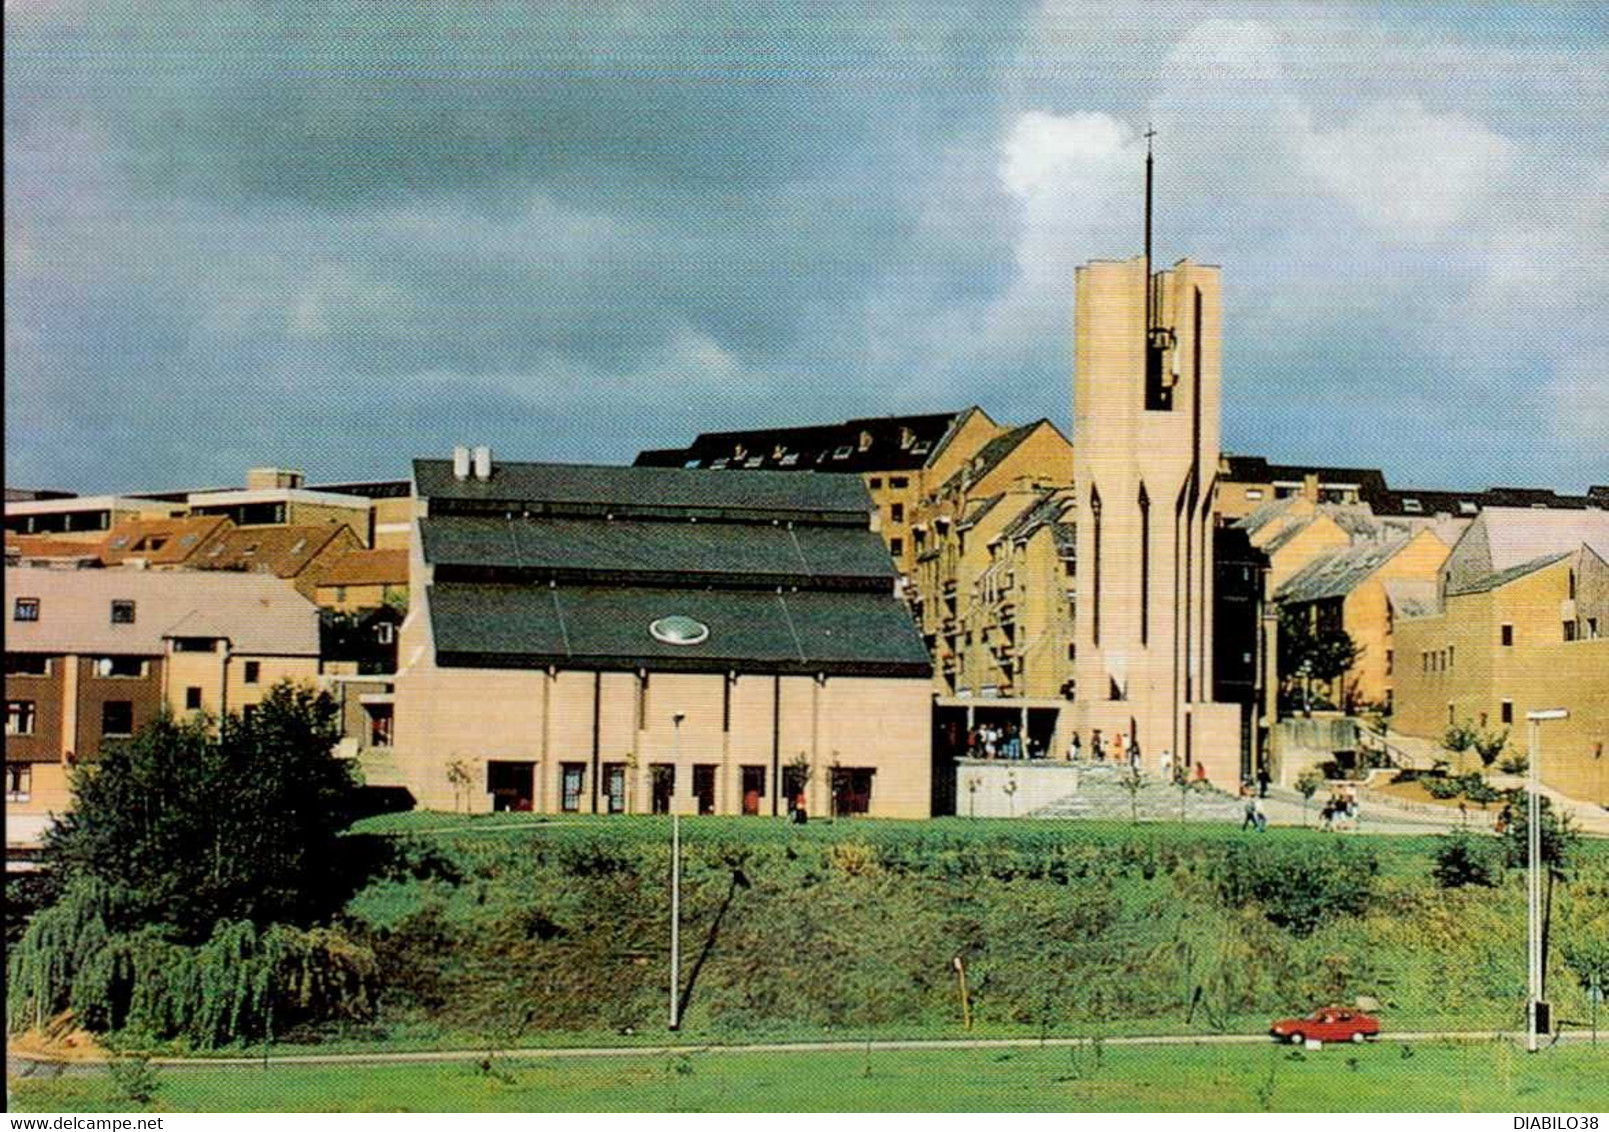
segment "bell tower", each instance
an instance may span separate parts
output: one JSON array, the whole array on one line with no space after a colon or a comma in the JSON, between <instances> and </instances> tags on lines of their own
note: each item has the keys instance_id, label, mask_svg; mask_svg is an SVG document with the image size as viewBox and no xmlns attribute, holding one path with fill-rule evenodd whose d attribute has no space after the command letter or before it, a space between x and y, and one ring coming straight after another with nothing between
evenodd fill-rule
<instances>
[{"instance_id":1,"label":"bell tower","mask_svg":"<svg viewBox=\"0 0 1609 1132\"><path fill-rule=\"evenodd\" d=\"M1078 495L1073 722L1088 747L1098 730L1109 752L1114 734L1139 744L1145 773L1156 775L1164 749L1195 775L1198 762L1213 780L1232 785L1239 777L1239 708L1212 703L1212 511L1220 438L1220 270L1184 259L1159 272L1152 268L1152 200L1154 160L1147 130L1144 255L1124 261L1094 261L1077 268L1075 284L1073 405L1076 491Z\"/></svg>"}]
</instances>

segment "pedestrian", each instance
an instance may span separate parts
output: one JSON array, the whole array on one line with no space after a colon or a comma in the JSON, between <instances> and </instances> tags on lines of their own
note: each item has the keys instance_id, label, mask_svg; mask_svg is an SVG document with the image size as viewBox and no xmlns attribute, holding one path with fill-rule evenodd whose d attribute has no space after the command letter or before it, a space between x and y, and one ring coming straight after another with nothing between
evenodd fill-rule
<instances>
[{"instance_id":1,"label":"pedestrian","mask_svg":"<svg viewBox=\"0 0 1609 1132\"><path fill-rule=\"evenodd\" d=\"M1333 796L1327 799L1321 811L1321 828L1326 831L1332 831L1336 800Z\"/></svg>"},{"instance_id":2,"label":"pedestrian","mask_svg":"<svg viewBox=\"0 0 1609 1132\"><path fill-rule=\"evenodd\" d=\"M1076 731L1074 731L1071 738L1069 749L1069 760L1076 763L1082 761L1082 748L1080 734Z\"/></svg>"},{"instance_id":3,"label":"pedestrian","mask_svg":"<svg viewBox=\"0 0 1609 1132\"><path fill-rule=\"evenodd\" d=\"M1195 764L1195 778L1198 783L1205 783L1207 780L1204 764L1198 760Z\"/></svg>"},{"instance_id":4,"label":"pedestrian","mask_svg":"<svg viewBox=\"0 0 1609 1132\"><path fill-rule=\"evenodd\" d=\"M1257 774L1257 778L1259 785L1259 796L1263 798L1267 797L1269 787L1271 783L1271 775L1266 762L1260 764Z\"/></svg>"},{"instance_id":5,"label":"pedestrian","mask_svg":"<svg viewBox=\"0 0 1609 1132\"><path fill-rule=\"evenodd\" d=\"M1257 832L1266 832L1267 826L1267 817L1262 797L1260 795L1252 798L1252 802Z\"/></svg>"},{"instance_id":6,"label":"pedestrian","mask_svg":"<svg viewBox=\"0 0 1609 1132\"><path fill-rule=\"evenodd\" d=\"M1021 760L1023 756L1022 740L1016 724L1009 724L1005 744L1005 757L1010 760Z\"/></svg>"},{"instance_id":7,"label":"pedestrian","mask_svg":"<svg viewBox=\"0 0 1609 1132\"><path fill-rule=\"evenodd\" d=\"M1129 745L1129 757L1131 769L1138 773L1141 767L1142 756L1140 746L1137 740L1132 740Z\"/></svg>"},{"instance_id":8,"label":"pedestrian","mask_svg":"<svg viewBox=\"0 0 1609 1132\"><path fill-rule=\"evenodd\" d=\"M1243 791L1244 797L1244 815L1241 832L1245 832L1249 828L1258 828L1257 799L1248 791Z\"/></svg>"},{"instance_id":9,"label":"pedestrian","mask_svg":"<svg viewBox=\"0 0 1609 1132\"><path fill-rule=\"evenodd\" d=\"M1164 749L1159 760L1159 765L1162 781L1169 782L1173 780L1174 771L1172 754L1169 750Z\"/></svg>"},{"instance_id":10,"label":"pedestrian","mask_svg":"<svg viewBox=\"0 0 1609 1132\"><path fill-rule=\"evenodd\" d=\"M993 726L985 724L983 730L983 739L985 758L994 759L997 753L997 735Z\"/></svg>"},{"instance_id":11,"label":"pedestrian","mask_svg":"<svg viewBox=\"0 0 1609 1132\"><path fill-rule=\"evenodd\" d=\"M1091 752L1097 762L1105 763L1106 755L1106 749L1102 737L1102 732L1098 729L1092 730Z\"/></svg>"}]
</instances>

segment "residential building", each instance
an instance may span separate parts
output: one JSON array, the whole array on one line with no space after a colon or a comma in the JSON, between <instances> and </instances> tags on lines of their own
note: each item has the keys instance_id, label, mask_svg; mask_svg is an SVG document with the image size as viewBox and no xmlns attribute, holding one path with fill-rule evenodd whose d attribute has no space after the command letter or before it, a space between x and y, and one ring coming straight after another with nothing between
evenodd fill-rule
<instances>
[{"instance_id":1,"label":"residential building","mask_svg":"<svg viewBox=\"0 0 1609 1132\"><path fill-rule=\"evenodd\" d=\"M387 604L396 604L406 609L408 586L408 552L406 548L351 550L324 568L318 576L313 598L319 607L344 612L374 609Z\"/></svg>"},{"instance_id":2,"label":"residential building","mask_svg":"<svg viewBox=\"0 0 1609 1132\"><path fill-rule=\"evenodd\" d=\"M1274 594L1274 600L1288 613L1304 619L1314 630L1341 629L1347 633L1358 653L1350 669L1325 689L1329 701L1349 709L1369 704L1390 711L1394 703L1396 657L1395 624L1406 603L1422 597L1426 587L1432 590L1451 548L1430 529L1413 534L1391 530L1320 555L1284 582Z\"/></svg>"},{"instance_id":3,"label":"residential building","mask_svg":"<svg viewBox=\"0 0 1609 1132\"><path fill-rule=\"evenodd\" d=\"M773 472L493 463L488 449L413 464L419 517L410 566L410 614L403 624L396 687L395 767L422 807L630 813L673 811L779 815L802 795L808 810L918 818L930 813L930 660L895 586L887 549L870 527L870 497L860 476Z\"/></svg>"},{"instance_id":4,"label":"residential building","mask_svg":"<svg viewBox=\"0 0 1609 1132\"><path fill-rule=\"evenodd\" d=\"M247 710L279 679L313 680L320 670L317 609L284 581L253 575L181 573L132 569L61 570L10 567L6 571L7 822L9 843L38 838L52 813L63 813L70 804L68 767L94 758L105 740L130 736L165 708L175 714Z\"/></svg>"},{"instance_id":5,"label":"residential building","mask_svg":"<svg viewBox=\"0 0 1609 1132\"><path fill-rule=\"evenodd\" d=\"M73 496L5 501L5 531L20 535L43 534L76 541L101 542L114 525L127 520L167 518L184 510L168 502L150 498L110 495L88 496Z\"/></svg>"},{"instance_id":6,"label":"residential building","mask_svg":"<svg viewBox=\"0 0 1609 1132\"><path fill-rule=\"evenodd\" d=\"M1153 275L1148 255L1123 262L1097 261L1078 267L1075 284L1074 389L1077 518L1074 724L1087 748L1119 737L1151 756L1167 750L1178 766L1232 789L1239 783L1243 764L1241 706L1213 701L1213 503L1218 472L1220 395L1220 271L1185 260Z\"/></svg>"},{"instance_id":7,"label":"residential building","mask_svg":"<svg viewBox=\"0 0 1609 1132\"><path fill-rule=\"evenodd\" d=\"M186 561L195 570L247 572L272 575L292 582L303 596L312 599L325 573L348 555L363 548L360 540L349 524L324 523L316 525L225 527Z\"/></svg>"},{"instance_id":8,"label":"residential building","mask_svg":"<svg viewBox=\"0 0 1609 1132\"><path fill-rule=\"evenodd\" d=\"M225 515L239 529L260 529L335 525L349 528L360 546L369 544L372 509L369 500L359 496L307 489L303 485L304 475L301 471L273 468L255 468L248 471L246 488L187 493L185 503L191 515Z\"/></svg>"},{"instance_id":9,"label":"residential building","mask_svg":"<svg viewBox=\"0 0 1609 1132\"><path fill-rule=\"evenodd\" d=\"M859 474L868 489L879 530L901 575L912 576L919 550L911 529L919 504L982 446L1004 431L977 406L958 412L856 419L834 424L700 434L688 448L643 451L635 461L636 466L713 470L811 471Z\"/></svg>"},{"instance_id":10,"label":"residential building","mask_svg":"<svg viewBox=\"0 0 1609 1132\"><path fill-rule=\"evenodd\" d=\"M157 519L133 519L120 522L108 532L98 549L100 564L107 566L132 565L155 569L174 569L189 566L198 552L211 545L233 526L227 518L215 514Z\"/></svg>"},{"instance_id":11,"label":"residential building","mask_svg":"<svg viewBox=\"0 0 1609 1132\"><path fill-rule=\"evenodd\" d=\"M1484 730L1508 730L1510 748L1528 754L1527 712L1563 707L1569 718L1542 724L1542 756L1537 768L1544 783L1569 795L1609 805L1609 604L1609 512L1525 508L1486 508L1476 517L1442 566L1436 595L1396 623L1396 729L1413 736L1437 739L1452 724L1467 720Z\"/></svg>"}]
</instances>

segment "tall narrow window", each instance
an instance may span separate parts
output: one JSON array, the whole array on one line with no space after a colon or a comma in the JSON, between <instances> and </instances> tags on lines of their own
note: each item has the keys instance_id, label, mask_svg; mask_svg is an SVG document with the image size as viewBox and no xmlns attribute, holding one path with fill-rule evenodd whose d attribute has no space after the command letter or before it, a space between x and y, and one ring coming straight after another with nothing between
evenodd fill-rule
<instances>
[{"instance_id":1,"label":"tall narrow window","mask_svg":"<svg viewBox=\"0 0 1609 1132\"><path fill-rule=\"evenodd\" d=\"M1150 555L1150 501L1145 487L1142 482L1139 489L1138 501L1140 514L1141 544L1140 550L1141 554L1140 634L1142 646L1148 644L1149 634Z\"/></svg>"},{"instance_id":2,"label":"tall narrow window","mask_svg":"<svg viewBox=\"0 0 1609 1132\"><path fill-rule=\"evenodd\" d=\"M1102 549L1102 506L1098 490L1092 487L1090 501L1093 525L1092 586L1092 633L1093 643L1099 647L1100 640Z\"/></svg>"}]
</instances>

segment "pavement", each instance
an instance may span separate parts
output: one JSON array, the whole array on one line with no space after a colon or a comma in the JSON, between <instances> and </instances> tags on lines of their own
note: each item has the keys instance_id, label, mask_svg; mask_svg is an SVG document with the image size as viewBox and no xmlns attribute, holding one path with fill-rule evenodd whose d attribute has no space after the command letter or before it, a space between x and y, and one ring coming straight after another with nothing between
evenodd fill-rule
<instances>
[{"instance_id":1,"label":"pavement","mask_svg":"<svg viewBox=\"0 0 1609 1132\"><path fill-rule=\"evenodd\" d=\"M1033 1037L980 1039L884 1039L725 1044L698 1043L615 1046L340 1053L274 1054L270 1057L150 1058L150 1065L173 1069L262 1068L277 1066L428 1064L489 1060L602 1059L709 1053L756 1053L773 1054L915 1050L944 1050L1093 1047L1097 1042L1104 1046L1149 1047L1268 1045L1275 1041L1266 1033L1252 1034L1168 1034L1101 1037ZM103 1072L112 1059L51 1060L41 1056L7 1055L7 1074L12 1077L79 1075ZM1386 1043L1522 1041L1523 1033L1498 1030L1448 1031L1385 1032L1379 1040ZM1547 1044L1588 1042L1593 1038L1589 1031L1571 1031L1552 1038Z\"/></svg>"}]
</instances>

